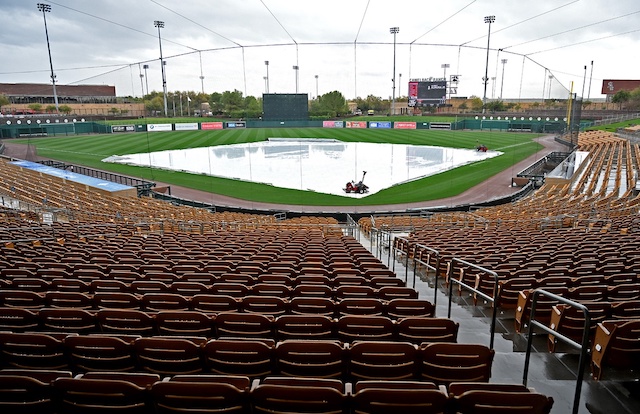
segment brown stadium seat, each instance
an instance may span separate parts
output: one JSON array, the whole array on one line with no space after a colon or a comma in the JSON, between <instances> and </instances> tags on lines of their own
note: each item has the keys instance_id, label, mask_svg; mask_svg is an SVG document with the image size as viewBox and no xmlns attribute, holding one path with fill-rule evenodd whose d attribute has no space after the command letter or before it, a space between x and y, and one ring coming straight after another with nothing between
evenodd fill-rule
<instances>
[{"instance_id":1,"label":"brown stadium seat","mask_svg":"<svg viewBox=\"0 0 640 414\"><path fill-rule=\"evenodd\" d=\"M133 344L138 363L141 369L145 371L165 376L184 374L190 374L202 372L204 367L199 345L195 342L184 338L156 337L143 337L135 340Z\"/></svg>"},{"instance_id":2,"label":"brown stadium seat","mask_svg":"<svg viewBox=\"0 0 640 414\"><path fill-rule=\"evenodd\" d=\"M338 318L336 326L336 331L338 338L344 342L363 341L369 340L384 341L393 340L395 337L395 330L394 321L387 317L383 316L348 315Z\"/></svg>"},{"instance_id":3,"label":"brown stadium seat","mask_svg":"<svg viewBox=\"0 0 640 414\"><path fill-rule=\"evenodd\" d=\"M342 379L346 372L346 348L342 343L334 340L285 340L277 344L275 348L275 362L278 375L296 377L329 378Z\"/></svg>"},{"instance_id":4,"label":"brown stadium seat","mask_svg":"<svg viewBox=\"0 0 640 414\"><path fill-rule=\"evenodd\" d=\"M599 323L596 329L591 355L591 363L592 375L594 379L598 380L602 379L603 374L607 367L634 369L640 367L640 348L638 345L640 342L640 318L635 320L617 321L606 321Z\"/></svg>"},{"instance_id":5,"label":"brown stadium seat","mask_svg":"<svg viewBox=\"0 0 640 414\"><path fill-rule=\"evenodd\" d=\"M217 337L232 337L261 338L266 339L273 338L273 317L267 315L255 313L226 312L217 314L214 320Z\"/></svg>"},{"instance_id":6,"label":"brown stadium seat","mask_svg":"<svg viewBox=\"0 0 640 414\"><path fill-rule=\"evenodd\" d=\"M174 310L168 310L166 311L161 311L154 315L157 330L159 335L174 336L182 336L184 337L195 336L211 338L215 335L213 319L210 315L196 311Z\"/></svg>"},{"instance_id":7,"label":"brown stadium seat","mask_svg":"<svg viewBox=\"0 0 640 414\"><path fill-rule=\"evenodd\" d=\"M406 317L431 317L435 316L435 306L430 301L422 299L409 299L400 298L396 299L393 299L387 302L386 307L386 315L393 319L400 319Z\"/></svg>"},{"instance_id":8,"label":"brown stadium seat","mask_svg":"<svg viewBox=\"0 0 640 414\"><path fill-rule=\"evenodd\" d=\"M335 338L335 324L333 319L328 316L313 314L288 314L279 316L275 320L275 335L277 340L296 339L328 339Z\"/></svg>"},{"instance_id":9,"label":"brown stadium seat","mask_svg":"<svg viewBox=\"0 0 640 414\"><path fill-rule=\"evenodd\" d=\"M435 382L437 384L447 385L453 382L488 382L491 376L491 369L495 351L483 345L478 344L446 343L428 343L420 346L419 351L420 366L419 371L422 380Z\"/></svg>"},{"instance_id":10,"label":"brown stadium seat","mask_svg":"<svg viewBox=\"0 0 640 414\"><path fill-rule=\"evenodd\" d=\"M418 346L407 342L385 341L363 341L352 343L348 350L348 375L353 381L368 380L412 380L416 378L418 366Z\"/></svg>"},{"instance_id":11,"label":"brown stadium seat","mask_svg":"<svg viewBox=\"0 0 640 414\"><path fill-rule=\"evenodd\" d=\"M127 371L132 371L136 369L136 361L134 356L132 343L115 336L87 335L78 335L76 336L68 336L63 341L71 365L75 372L104 371L120 372Z\"/></svg>"},{"instance_id":12,"label":"brown stadium seat","mask_svg":"<svg viewBox=\"0 0 640 414\"><path fill-rule=\"evenodd\" d=\"M275 379L267 378L251 389L250 396L253 414L311 413L320 414L347 414L349 410L343 384L337 380L302 378L279 378Z\"/></svg>"},{"instance_id":13,"label":"brown stadium seat","mask_svg":"<svg viewBox=\"0 0 640 414\"><path fill-rule=\"evenodd\" d=\"M417 344L428 342L457 342L457 336L460 324L448 318L414 317L408 317L397 320L396 327L398 340L402 341L406 341Z\"/></svg>"},{"instance_id":14,"label":"brown stadium seat","mask_svg":"<svg viewBox=\"0 0 640 414\"><path fill-rule=\"evenodd\" d=\"M359 381L356 385L352 399L352 405L355 412L365 414L383 414L392 413L415 414L441 414L447 412L449 402L449 398L445 390L439 389L434 383L411 381Z\"/></svg>"},{"instance_id":15,"label":"brown stadium seat","mask_svg":"<svg viewBox=\"0 0 640 414\"><path fill-rule=\"evenodd\" d=\"M132 382L121 380L74 378L60 378L53 381L52 385L57 401L56 407L59 412L75 414L85 413L93 411L98 412L114 412L126 414L148 413L147 398L147 392L146 387L139 386Z\"/></svg>"},{"instance_id":16,"label":"brown stadium seat","mask_svg":"<svg viewBox=\"0 0 640 414\"><path fill-rule=\"evenodd\" d=\"M227 382L223 376L205 376L191 382L185 378L178 380L161 381L153 384L150 389L151 400L157 414L182 413L186 412L200 414L218 412L230 413L249 414L248 383L246 387L237 387L233 381Z\"/></svg>"},{"instance_id":17,"label":"brown stadium seat","mask_svg":"<svg viewBox=\"0 0 640 414\"><path fill-rule=\"evenodd\" d=\"M276 343L272 340L256 340L227 338L229 339L213 339L208 341L202 348L204 360L207 371L215 374L226 375L237 375L246 376L252 378L261 378L274 372L273 357L273 350Z\"/></svg>"}]
</instances>

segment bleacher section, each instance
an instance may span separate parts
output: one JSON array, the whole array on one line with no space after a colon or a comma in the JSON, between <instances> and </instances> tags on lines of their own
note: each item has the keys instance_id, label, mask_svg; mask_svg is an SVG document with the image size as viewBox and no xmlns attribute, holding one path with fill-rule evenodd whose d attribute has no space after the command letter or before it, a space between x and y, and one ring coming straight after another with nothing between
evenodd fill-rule
<instances>
[{"instance_id":1,"label":"bleacher section","mask_svg":"<svg viewBox=\"0 0 640 414\"><path fill-rule=\"evenodd\" d=\"M385 413L568 412L571 406L556 377L540 393L525 384L494 379L496 363L519 376L521 357L515 351L534 325L542 320L551 332L531 338L539 346L537 374L553 376L558 365L575 373L572 351L555 334L577 339L583 334L584 316L566 303L547 298L536 303L535 317L531 319L532 300L542 288L588 308L589 363L594 385L588 391L610 396L600 405L617 404L634 412L639 402L616 391L620 370L637 384L640 355L637 346L640 320L640 234L636 188L639 147L608 133L581 133L578 147L590 155L567 183L548 183L527 197L509 204L461 212L376 215L359 220L360 233L371 237L369 250L334 219L317 217L285 219L276 215L213 212L145 198L107 195L0 160L0 191L5 207L0 213L0 407L7 412L59 413L104 411L150 413L191 412L286 413ZM479 342L489 336L486 312L499 309L501 332L513 349L495 349ZM449 301L472 311L444 316L442 304L424 294L446 290L458 286ZM482 332L467 328L477 316L481 318ZM414 272L419 286L408 287L409 271ZM401 266L406 276L391 270ZM486 299L496 291L495 303ZM579 412L593 412L582 405Z\"/></svg>"}]
</instances>

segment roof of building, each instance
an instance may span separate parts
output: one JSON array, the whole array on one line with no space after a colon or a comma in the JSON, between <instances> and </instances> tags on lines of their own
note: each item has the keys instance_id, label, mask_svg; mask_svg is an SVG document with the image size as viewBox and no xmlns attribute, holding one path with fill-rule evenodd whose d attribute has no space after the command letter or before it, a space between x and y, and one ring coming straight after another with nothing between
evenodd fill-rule
<instances>
[{"instance_id":1,"label":"roof of building","mask_svg":"<svg viewBox=\"0 0 640 414\"><path fill-rule=\"evenodd\" d=\"M77 97L81 96L94 97L101 96L116 97L115 86L103 85L56 85L56 92L59 97ZM48 84L28 83L0 83L0 93L9 96L53 96L53 90L52 85Z\"/></svg>"}]
</instances>

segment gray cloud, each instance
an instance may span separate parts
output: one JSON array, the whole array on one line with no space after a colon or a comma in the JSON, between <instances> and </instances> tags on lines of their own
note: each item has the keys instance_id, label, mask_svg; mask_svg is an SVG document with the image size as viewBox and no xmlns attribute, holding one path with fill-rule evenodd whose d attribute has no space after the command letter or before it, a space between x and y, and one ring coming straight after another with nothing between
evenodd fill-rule
<instances>
[{"instance_id":1,"label":"gray cloud","mask_svg":"<svg viewBox=\"0 0 640 414\"><path fill-rule=\"evenodd\" d=\"M459 96L482 95L487 28L482 16L494 15L488 71L491 77L502 78L500 59L507 58L504 76L504 98L534 98L540 96L550 73L554 75L551 91L553 97L565 98L571 82L582 84L584 75L583 66L594 60L592 97L598 99L602 78L637 79L638 59L633 51L640 38L640 5L634 0L607 2L599 0L525 0L516 2L507 0L463 0L407 2L401 3L378 0L325 1L261 0L234 1L230 0L144 0L132 2L123 0L56 0L47 16L53 62L58 80L61 84L90 83L115 85L118 95L141 95L138 62L149 62L149 89L161 89L157 31L152 21L162 20L163 55L167 58L167 81L169 90L200 90L201 57L205 93L237 89L249 95L260 95L264 90L265 60L269 60L270 92L293 92L295 87L294 65L299 64L299 91L315 95L315 75L319 76L319 93L340 90L347 97L374 95L385 98L391 95L393 47L389 26L401 27L396 39L396 71L403 76L396 92L406 94L406 82L412 77L442 76L441 64L450 63L449 74L460 74ZM0 82L49 82L49 71L42 15L33 3L22 0L0 0L0 46L4 54L0 68ZM489 88L495 95L497 79ZM524 60L522 54L535 53Z\"/></svg>"}]
</instances>

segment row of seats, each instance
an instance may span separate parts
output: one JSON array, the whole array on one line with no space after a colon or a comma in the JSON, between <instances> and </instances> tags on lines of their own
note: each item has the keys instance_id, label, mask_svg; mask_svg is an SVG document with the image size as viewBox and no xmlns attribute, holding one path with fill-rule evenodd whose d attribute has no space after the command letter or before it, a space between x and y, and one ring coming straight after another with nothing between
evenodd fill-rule
<instances>
[{"instance_id":1,"label":"row of seats","mask_svg":"<svg viewBox=\"0 0 640 414\"><path fill-rule=\"evenodd\" d=\"M596 296L586 295L580 296L572 295L568 288L562 287L548 287L543 290L583 304L593 310L593 318L596 322L598 318L607 319L627 319L640 317L640 299L633 299L617 301L609 301L603 296ZM522 332L529 322L534 289L526 289L519 292L518 302L515 311L515 328L517 332ZM553 306L560 304L556 299L541 295L537 299L535 318L543 323L549 324ZM584 290L590 291L592 289L597 295L599 291L596 286ZM625 285L619 285L625 288Z\"/></svg>"},{"instance_id":2,"label":"row of seats","mask_svg":"<svg viewBox=\"0 0 640 414\"><path fill-rule=\"evenodd\" d=\"M43 292L51 290L64 291L94 292L102 290L112 290L142 293L146 290L161 291L177 291L181 289L174 289L173 285L187 288L198 293L205 293L215 285L221 283L240 283L248 287L266 284L279 285L292 289L300 285L321 285L332 288L336 288L345 285L356 285L367 286L376 289L386 286L405 286L405 282L394 276L386 275L381 272L377 275L372 272L368 277L346 273L332 278L324 275L316 274L305 274L297 276L268 273L256 277L243 273L226 273L219 275L204 272L188 273L178 276L168 273L154 272L143 275L119 271L113 272L109 275L97 275L93 272L79 272L73 275L62 275L57 273L30 275L26 272L13 270L0 278L0 284L2 288L25 289Z\"/></svg>"},{"instance_id":3,"label":"row of seats","mask_svg":"<svg viewBox=\"0 0 640 414\"><path fill-rule=\"evenodd\" d=\"M600 278L595 277L581 285L574 287L569 287L570 279L562 277L540 279L528 278L513 279L503 282L499 282L498 293L498 305L504 309L513 309L517 308L520 295L523 290L540 289L557 291L563 296L580 302L585 301L602 301L619 302L640 299L640 281L636 279L629 283L627 277L611 278L617 282L606 283L606 279L599 283ZM478 279L475 287L488 293L489 284Z\"/></svg>"},{"instance_id":4,"label":"row of seats","mask_svg":"<svg viewBox=\"0 0 640 414\"><path fill-rule=\"evenodd\" d=\"M360 381L353 383L330 379L271 376L254 381L242 376L176 375L162 379L156 374L125 374L91 373L74 377L63 371L44 372L36 377L24 376L20 370L0 371L0 407L17 414L37 412L42 414L67 413L107 412L148 414L189 413L195 414L216 413L254 414L261 413L372 414L404 413L409 414L471 414L481 412L516 412L526 414L548 414L553 406L553 399L523 385L513 384L493 384L478 382L454 382L445 387L433 383L410 381Z\"/></svg>"},{"instance_id":5,"label":"row of seats","mask_svg":"<svg viewBox=\"0 0 640 414\"><path fill-rule=\"evenodd\" d=\"M225 312L215 315L194 311L163 311L153 314L135 310L115 309L103 309L94 313L80 309L42 309L36 312L20 308L1 308L0 313L0 330L11 332L27 332L132 335L200 336L210 338L231 336L247 338L304 339L336 339L347 342L369 340L398 340L418 343L440 341L456 342L459 324L448 318L422 317L407 317L397 320L384 316L346 315L335 318L323 315L283 315L276 317L258 313Z\"/></svg>"},{"instance_id":6,"label":"row of seats","mask_svg":"<svg viewBox=\"0 0 640 414\"><path fill-rule=\"evenodd\" d=\"M445 384L456 381L489 381L495 352L484 345L443 342L424 343L420 345L402 341L356 341L349 343L333 340L291 340L277 341L265 339L184 337L153 336L149 337L90 335L67 335L59 337L35 333L0 333L3 368L42 369L64 369L79 373L95 371L130 372L148 372L164 375L206 373L248 376L254 378L276 375L365 380L379 379L392 380L422 380Z\"/></svg>"},{"instance_id":7,"label":"row of seats","mask_svg":"<svg viewBox=\"0 0 640 414\"><path fill-rule=\"evenodd\" d=\"M360 286L344 286L334 290L325 286L303 285L291 291L278 285L266 285L249 289L243 284L218 284L212 294L185 291L166 293L162 291L147 291L147 293L135 293L115 291L101 291L92 293L58 291L36 292L28 290L0 290L0 307L38 309L47 307L91 309L112 308L139 309L153 312L163 310L196 310L205 312L240 311L258 312L275 315L289 313L320 313L329 315L342 313L369 314L382 314L387 313L393 316L414 316L423 315L424 308L428 307L427 301L418 299L416 290L405 287L384 287L378 290ZM418 308L421 313L417 315L413 313ZM396 309L398 304L402 305L404 309ZM392 301L405 298L405 302Z\"/></svg>"},{"instance_id":8,"label":"row of seats","mask_svg":"<svg viewBox=\"0 0 640 414\"><path fill-rule=\"evenodd\" d=\"M85 279L107 279L115 273L122 275L129 273L129 278L140 279L151 273L163 273L176 280L185 274L196 273L207 273L213 276L219 276L226 273L236 273L247 274L255 278L265 274L281 274L293 277L306 274L323 275L332 278L343 275L357 275L367 277L371 277L384 275L393 276L393 272L389 271L384 264L373 260L363 262L359 265L348 262L333 262L326 264L321 261L305 261L295 262L290 260L282 260L270 261L263 266L241 262L230 265L230 262L217 260L200 264L182 263L168 265L162 261L150 259L121 259L108 264L89 262L71 264L63 258L59 263L52 262L48 259L43 262L36 261L6 262L2 263L2 270L0 274L3 278L24 277L41 277L47 279L54 277Z\"/></svg>"}]
</instances>

